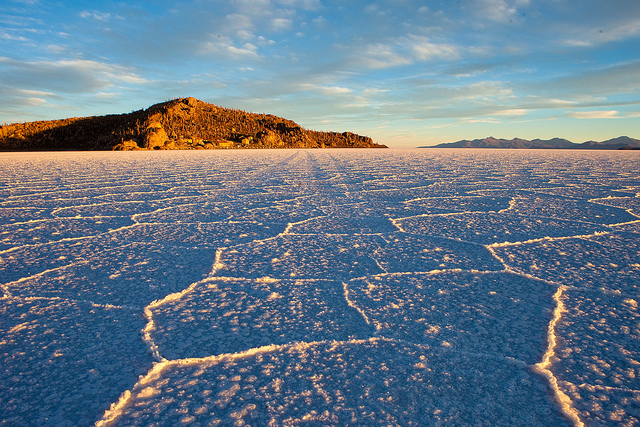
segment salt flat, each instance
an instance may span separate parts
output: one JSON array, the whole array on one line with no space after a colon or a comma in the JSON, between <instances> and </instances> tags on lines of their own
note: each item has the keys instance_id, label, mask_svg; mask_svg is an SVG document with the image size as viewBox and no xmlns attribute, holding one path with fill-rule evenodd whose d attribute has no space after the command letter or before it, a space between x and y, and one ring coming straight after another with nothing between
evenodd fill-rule
<instances>
[{"instance_id":1,"label":"salt flat","mask_svg":"<svg viewBox=\"0 0 640 427\"><path fill-rule=\"evenodd\" d=\"M404 425L632 425L640 422L640 159L637 152L466 150L268 150L260 151L64 153L0 153L0 363L0 425Z\"/></svg>"}]
</instances>

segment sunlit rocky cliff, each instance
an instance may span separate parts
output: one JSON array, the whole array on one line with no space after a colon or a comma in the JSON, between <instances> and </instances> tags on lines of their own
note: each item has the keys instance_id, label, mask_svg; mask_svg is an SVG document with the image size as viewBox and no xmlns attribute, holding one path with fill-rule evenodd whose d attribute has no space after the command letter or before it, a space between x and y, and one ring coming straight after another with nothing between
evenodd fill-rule
<instances>
[{"instance_id":1,"label":"sunlit rocky cliff","mask_svg":"<svg viewBox=\"0 0 640 427\"><path fill-rule=\"evenodd\" d=\"M292 121L269 114L250 113L240 110L224 108L192 98L182 98L154 105L145 110L140 110L125 114L11 124L0 127L0 150L10 151L62 150L212 149L223 148L387 148L383 145L374 143L370 137L362 136L349 132L338 133L307 130Z\"/></svg>"}]
</instances>

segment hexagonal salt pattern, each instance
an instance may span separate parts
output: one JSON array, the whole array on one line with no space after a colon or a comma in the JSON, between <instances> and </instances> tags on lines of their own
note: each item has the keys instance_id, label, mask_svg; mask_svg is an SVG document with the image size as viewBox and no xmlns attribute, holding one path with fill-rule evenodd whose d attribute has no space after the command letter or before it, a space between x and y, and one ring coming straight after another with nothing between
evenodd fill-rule
<instances>
[{"instance_id":1,"label":"hexagonal salt pattern","mask_svg":"<svg viewBox=\"0 0 640 427\"><path fill-rule=\"evenodd\" d=\"M466 150L299 150L97 153L0 153L0 359L0 424L73 426L148 425L580 425L639 424L640 335L638 313L640 277L638 155L632 152Z\"/></svg>"}]
</instances>

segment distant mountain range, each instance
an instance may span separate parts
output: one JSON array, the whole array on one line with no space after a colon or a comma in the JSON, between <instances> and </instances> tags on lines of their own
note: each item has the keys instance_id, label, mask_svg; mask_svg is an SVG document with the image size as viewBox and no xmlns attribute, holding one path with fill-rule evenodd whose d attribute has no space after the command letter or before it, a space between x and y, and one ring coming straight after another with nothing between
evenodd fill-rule
<instances>
[{"instance_id":1,"label":"distant mountain range","mask_svg":"<svg viewBox=\"0 0 640 427\"><path fill-rule=\"evenodd\" d=\"M536 139L530 140L515 138L510 140L491 137L481 139L469 140L465 140L449 143L444 143L433 146L419 147L420 148L492 148L515 149L589 149L612 150L636 150L640 149L640 140L624 136L600 142L594 141L589 141L581 143L574 143L568 140L560 138L555 138L547 140Z\"/></svg>"},{"instance_id":2,"label":"distant mountain range","mask_svg":"<svg viewBox=\"0 0 640 427\"><path fill-rule=\"evenodd\" d=\"M260 114L221 107L192 98L181 98L154 105L148 108L125 114L20 123L0 126L0 151L85 150L146 150L240 148L250 149L255 148L387 148L375 142L370 138L349 132L327 132L308 130L292 121L269 114Z\"/></svg>"}]
</instances>

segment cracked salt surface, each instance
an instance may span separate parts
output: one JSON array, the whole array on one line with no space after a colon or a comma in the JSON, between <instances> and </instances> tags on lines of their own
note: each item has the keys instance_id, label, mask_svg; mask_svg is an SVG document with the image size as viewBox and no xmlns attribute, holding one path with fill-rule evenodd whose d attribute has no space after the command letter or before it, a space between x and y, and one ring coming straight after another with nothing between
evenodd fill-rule
<instances>
[{"instance_id":1,"label":"cracked salt surface","mask_svg":"<svg viewBox=\"0 0 640 427\"><path fill-rule=\"evenodd\" d=\"M146 153L6 153L0 155L0 292L0 424L5 425L357 425L630 425L640 423L640 235L640 176L637 152L406 150L274 150Z\"/></svg>"}]
</instances>

